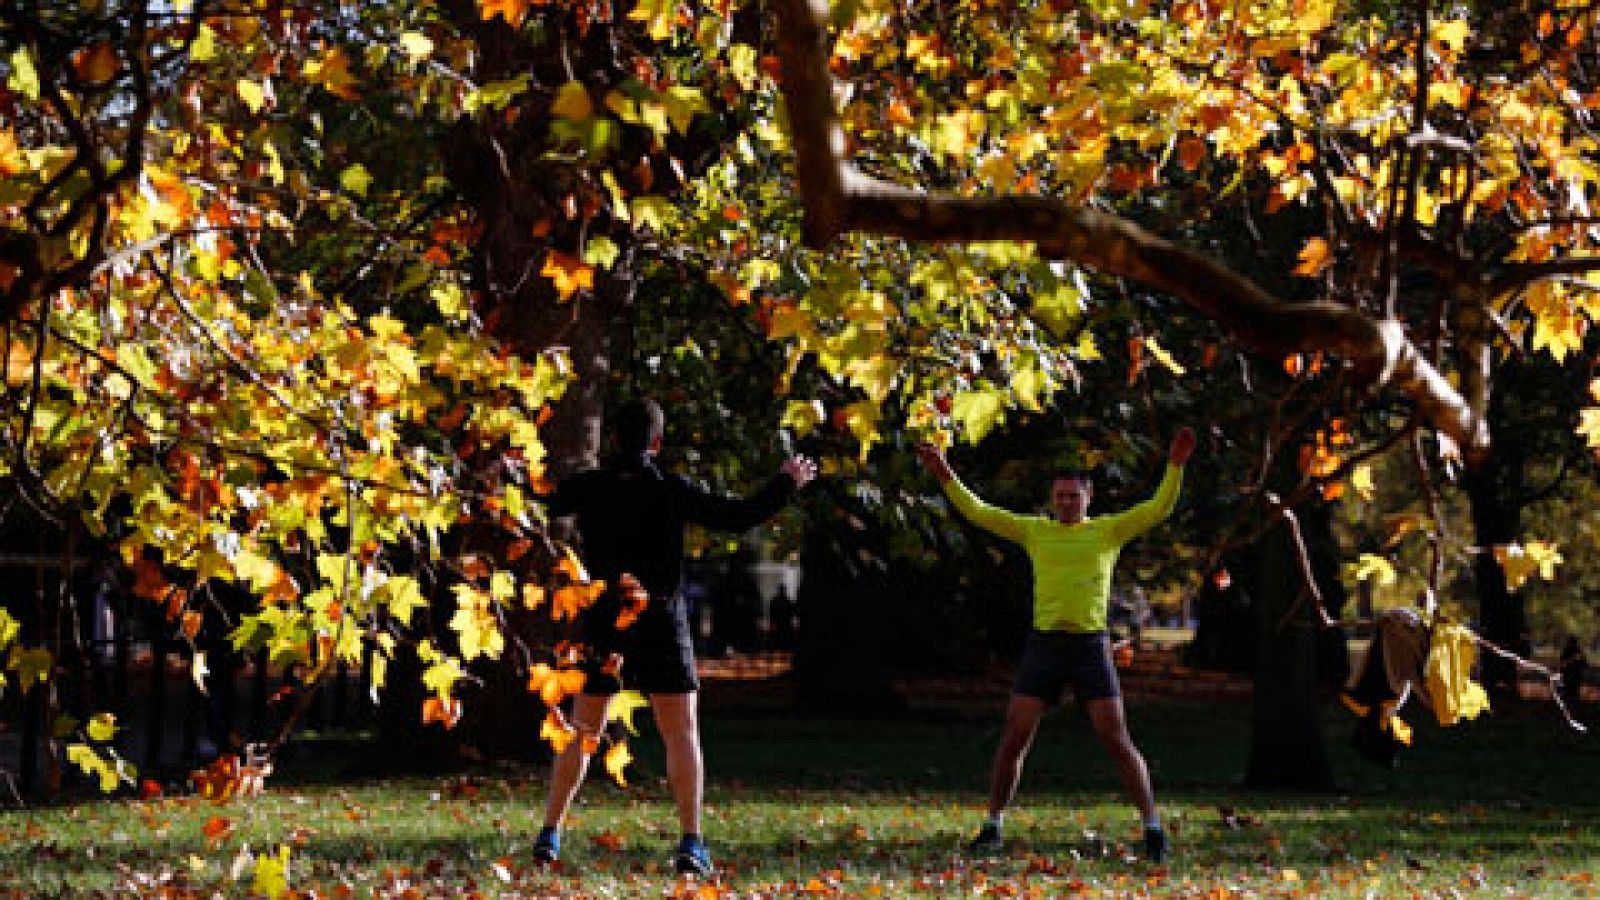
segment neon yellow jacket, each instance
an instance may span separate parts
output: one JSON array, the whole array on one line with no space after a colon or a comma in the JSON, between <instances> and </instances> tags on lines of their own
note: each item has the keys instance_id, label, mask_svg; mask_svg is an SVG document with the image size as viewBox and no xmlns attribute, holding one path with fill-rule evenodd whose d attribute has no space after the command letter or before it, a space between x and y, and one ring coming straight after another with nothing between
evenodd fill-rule
<instances>
[{"instance_id":1,"label":"neon yellow jacket","mask_svg":"<svg viewBox=\"0 0 1600 900\"><path fill-rule=\"evenodd\" d=\"M1114 567L1123 545L1170 516L1179 496L1183 468L1169 463L1153 497L1124 511L1067 525L1043 516L1016 514L984 503L954 476L942 484L946 495L961 514L980 528L1023 546L1032 564L1034 583L1033 626L1040 631L1092 633L1106 630L1107 605Z\"/></svg>"}]
</instances>

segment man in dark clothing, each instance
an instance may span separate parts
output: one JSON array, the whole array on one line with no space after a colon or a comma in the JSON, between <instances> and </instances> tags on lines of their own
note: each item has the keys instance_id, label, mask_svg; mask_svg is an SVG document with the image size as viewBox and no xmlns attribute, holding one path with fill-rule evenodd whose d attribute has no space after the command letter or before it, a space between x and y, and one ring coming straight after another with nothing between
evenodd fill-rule
<instances>
[{"instance_id":1,"label":"man in dark clothing","mask_svg":"<svg viewBox=\"0 0 1600 900\"><path fill-rule=\"evenodd\" d=\"M580 617L580 629L592 663L582 692L574 700L573 721L581 734L555 759L544 824L535 845L535 859L551 862L559 856L559 829L590 762L580 736L596 736L605 723L608 704L625 682L647 696L666 750L667 772L683 835L675 857L677 871L705 875L713 868L700 829L703 771L697 724L697 679L690 624L682 595L684 530L690 523L734 532L749 529L777 513L816 473L814 462L802 456L791 457L762 489L747 499L710 492L686 478L661 471L654 460L662 441L664 417L656 402L641 399L622 406L613 424L619 452L602 466L562 480L548 503L552 517L573 516L590 575L607 583L608 591ZM649 594L644 610L629 627L616 627L627 599L617 587L627 573ZM612 652L624 658L620 676L601 669Z\"/></svg>"}]
</instances>

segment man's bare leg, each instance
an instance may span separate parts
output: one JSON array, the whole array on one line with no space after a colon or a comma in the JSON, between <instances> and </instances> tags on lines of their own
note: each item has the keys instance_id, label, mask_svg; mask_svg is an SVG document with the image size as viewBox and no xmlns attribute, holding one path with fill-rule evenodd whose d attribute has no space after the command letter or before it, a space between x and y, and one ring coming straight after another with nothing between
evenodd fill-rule
<instances>
[{"instance_id":1,"label":"man's bare leg","mask_svg":"<svg viewBox=\"0 0 1600 900\"><path fill-rule=\"evenodd\" d=\"M668 779L682 832L687 835L700 835L703 792L703 764L697 717L697 692L675 694L651 694L649 698L656 724L664 743Z\"/></svg>"},{"instance_id":2,"label":"man's bare leg","mask_svg":"<svg viewBox=\"0 0 1600 900\"><path fill-rule=\"evenodd\" d=\"M1127 728L1123 704L1120 697L1090 699L1085 705L1096 733L1116 764L1124 791L1139 811L1142 821L1147 824L1158 821L1152 785L1145 760L1133 742Z\"/></svg>"},{"instance_id":3,"label":"man's bare leg","mask_svg":"<svg viewBox=\"0 0 1600 900\"><path fill-rule=\"evenodd\" d=\"M1019 785L1025 760L1047 707L1043 699L1014 693L1009 701L1001 739L993 756L988 813L992 819L1000 817L1013 800Z\"/></svg>"},{"instance_id":4,"label":"man's bare leg","mask_svg":"<svg viewBox=\"0 0 1600 900\"><path fill-rule=\"evenodd\" d=\"M590 756L584 749L584 737L597 737L603 727L611 695L578 694L574 701L573 724L578 734L554 760L546 806L544 824L548 828L560 828L587 772Z\"/></svg>"}]
</instances>

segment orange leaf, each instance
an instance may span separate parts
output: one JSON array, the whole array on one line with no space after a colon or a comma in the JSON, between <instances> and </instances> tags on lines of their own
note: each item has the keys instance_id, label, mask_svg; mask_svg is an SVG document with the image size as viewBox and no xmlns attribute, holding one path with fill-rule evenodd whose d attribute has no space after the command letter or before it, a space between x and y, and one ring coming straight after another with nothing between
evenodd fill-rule
<instances>
[{"instance_id":1,"label":"orange leaf","mask_svg":"<svg viewBox=\"0 0 1600 900\"><path fill-rule=\"evenodd\" d=\"M626 743L620 741L613 744L606 753L603 760L605 769L620 786L626 787L627 783L624 774L625 768L632 759L631 753Z\"/></svg>"},{"instance_id":2,"label":"orange leaf","mask_svg":"<svg viewBox=\"0 0 1600 900\"><path fill-rule=\"evenodd\" d=\"M570 585L558 588L552 593L551 616L555 621L575 619L579 612L591 605L604 589L605 582L595 582L587 585Z\"/></svg>"},{"instance_id":3,"label":"orange leaf","mask_svg":"<svg viewBox=\"0 0 1600 900\"><path fill-rule=\"evenodd\" d=\"M554 282L561 301L569 300L576 291L592 289L594 284L594 269L578 257L551 249L540 274Z\"/></svg>"},{"instance_id":4,"label":"orange leaf","mask_svg":"<svg viewBox=\"0 0 1600 900\"><path fill-rule=\"evenodd\" d=\"M90 46L78 49L72 56L72 64L79 77L89 82L104 82L115 76L119 67L119 62L114 48L109 41L100 41Z\"/></svg>"},{"instance_id":5,"label":"orange leaf","mask_svg":"<svg viewBox=\"0 0 1600 900\"><path fill-rule=\"evenodd\" d=\"M1180 162L1184 169L1190 171L1197 169L1200 163L1205 157L1208 148L1205 141L1197 137L1187 136L1180 141L1178 147Z\"/></svg>"},{"instance_id":6,"label":"orange leaf","mask_svg":"<svg viewBox=\"0 0 1600 900\"><path fill-rule=\"evenodd\" d=\"M563 753L576 735L576 730L566 721L565 717L559 709L551 708L541 726L540 737L550 743L557 754Z\"/></svg>"},{"instance_id":7,"label":"orange leaf","mask_svg":"<svg viewBox=\"0 0 1600 900\"><path fill-rule=\"evenodd\" d=\"M488 21L498 16L502 18L513 28L520 27L527 14L529 7L533 4L533 0L480 0L480 13L482 20Z\"/></svg>"},{"instance_id":8,"label":"orange leaf","mask_svg":"<svg viewBox=\"0 0 1600 900\"><path fill-rule=\"evenodd\" d=\"M193 641L197 635L203 623L203 614L197 610L190 609L185 611L182 615L180 627L181 631L189 640Z\"/></svg>"},{"instance_id":9,"label":"orange leaf","mask_svg":"<svg viewBox=\"0 0 1600 900\"><path fill-rule=\"evenodd\" d=\"M141 559L133 564L135 582L132 589L135 595L152 600L162 600L169 585L162 573L159 565L152 560Z\"/></svg>"},{"instance_id":10,"label":"orange leaf","mask_svg":"<svg viewBox=\"0 0 1600 900\"><path fill-rule=\"evenodd\" d=\"M453 728L460 719L462 710L460 700L454 697L443 699L435 695L424 700L422 706L422 723L426 725L437 721L447 729Z\"/></svg>"},{"instance_id":11,"label":"orange leaf","mask_svg":"<svg viewBox=\"0 0 1600 900\"><path fill-rule=\"evenodd\" d=\"M213 816L205 824L202 829L209 848L213 849L231 834L233 825L230 819L220 816Z\"/></svg>"},{"instance_id":12,"label":"orange leaf","mask_svg":"<svg viewBox=\"0 0 1600 900\"><path fill-rule=\"evenodd\" d=\"M562 558L555 565L555 573L564 575L572 581L578 583L585 583L589 582L589 576L575 552L570 547L565 550Z\"/></svg>"},{"instance_id":13,"label":"orange leaf","mask_svg":"<svg viewBox=\"0 0 1600 900\"><path fill-rule=\"evenodd\" d=\"M1309 277L1314 277L1322 272L1331 262L1331 253L1329 244L1324 238L1314 237L1308 241L1299 254L1300 264L1293 270L1293 274Z\"/></svg>"}]
</instances>

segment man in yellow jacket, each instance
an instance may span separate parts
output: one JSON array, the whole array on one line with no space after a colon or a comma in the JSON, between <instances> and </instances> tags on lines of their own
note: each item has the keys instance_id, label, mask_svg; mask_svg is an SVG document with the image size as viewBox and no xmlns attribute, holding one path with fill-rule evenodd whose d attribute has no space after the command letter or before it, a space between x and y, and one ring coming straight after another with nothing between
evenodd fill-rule
<instances>
[{"instance_id":1,"label":"man in yellow jacket","mask_svg":"<svg viewBox=\"0 0 1600 900\"><path fill-rule=\"evenodd\" d=\"M938 448L927 443L918 448L922 463L940 482L947 497L962 515L983 529L1022 546L1031 561L1034 581L1033 624L1016 676L1001 739L993 760L988 816L970 848L977 855L999 851L1004 812L1016 794L1026 755L1045 711L1060 700L1063 689L1069 684L1088 714L1097 735L1116 762L1123 787L1140 812L1147 857L1159 863L1168 848L1145 761L1129 735L1106 627L1108 600L1113 571L1123 545L1167 518L1176 504L1184 467L1197 442L1193 430L1185 426L1174 435L1164 476L1153 497L1120 513L1096 517L1088 516L1093 484L1085 472L1064 472L1051 482L1050 517L1015 514L986 504L961 483Z\"/></svg>"}]
</instances>

